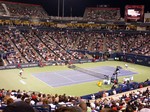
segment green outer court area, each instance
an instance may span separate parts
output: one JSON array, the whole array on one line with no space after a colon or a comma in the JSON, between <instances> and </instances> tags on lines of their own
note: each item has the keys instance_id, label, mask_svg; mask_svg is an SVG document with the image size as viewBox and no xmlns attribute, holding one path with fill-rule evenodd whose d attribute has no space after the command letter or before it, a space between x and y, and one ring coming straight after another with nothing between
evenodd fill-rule
<instances>
[{"instance_id":1,"label":"green outer court area","mask_svg":"<svg viewBox=\"0 0 150 112\"><path fill-rule=\"evenodd\" d=\"M17 69L1 70L0 71L0 88L8 89L13 90L13 89L18 90L18 89L22 90L31 91L35 91L44 93L55 94L64 94L74 96L80 96L98 92L98 91L110 89L112 85L103 85L100 87L97 86L97 82L100 80L96 81L83 83L60 87L56 87L56 88L50 86L44 82L36 78L31 74L36 73L47 72L56 71L67 70L69 69L68 66L46 66L41 68L40 67L28 68L24 68L23 74L23 78L22 79L19 75L19 71L21 70ZM128 68L127 69L134 72L136 72L139 74L134 75L134 81L139 82L145 81L146 79L150 77L150 67L138 65L131 63L126 63L128 64ZM100 66L111 66L113 67L120 66L123 68L125 68L125 63L127 62L113 61L106 61L102 62L88 63L80 64L76 64L76 66L83 68L90 68ZM122 83L125 76L121 76L123 77L119 77L119 83Z\"/></svg>"}]
</instances>

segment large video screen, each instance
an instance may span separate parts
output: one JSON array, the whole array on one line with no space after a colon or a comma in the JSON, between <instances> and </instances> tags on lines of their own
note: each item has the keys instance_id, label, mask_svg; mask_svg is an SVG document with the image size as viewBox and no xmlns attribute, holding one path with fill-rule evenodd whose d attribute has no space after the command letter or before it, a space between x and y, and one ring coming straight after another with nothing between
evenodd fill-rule
<instances>
[{"instance_id":1,"label":"large video screen","mask_svg":"<svg viewBox=\"0 0 150 112\"><path fill-rule=\"evenodd\" d=\"M132 21L137 22L143 22L144 20L144 6L142 5L126 5L125 10L125 20L128 22L134 22Z\"/></svg>"}]
</instances>

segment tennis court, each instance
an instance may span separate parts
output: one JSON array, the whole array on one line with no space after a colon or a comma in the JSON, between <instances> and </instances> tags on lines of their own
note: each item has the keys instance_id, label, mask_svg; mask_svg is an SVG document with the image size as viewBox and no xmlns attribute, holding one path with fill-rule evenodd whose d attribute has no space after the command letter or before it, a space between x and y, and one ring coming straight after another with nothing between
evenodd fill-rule
<instances>
[{"instance_id":1,"label":"tennis court","mask_svg":"<svg viewBox=\"0 0 150 112\"><path fill-rule=\"evenodd\" d=\"M71 69L69 70L58 71L52 72L45 72L33 74L32 75L42 81L50 86L55 87L65 86L75 84L79 84L81 83L94 81L102 79L103 75L106 75L111 77L114 72L116 69L116 68L108 66L103 66L101 67L90 68L82 69L84 70L82 71L80 71ZM119 72L118 76L125 76L137 74L136 72L133 72L127 69L120 69L120 74ZM91 75L88 73L90 72L94 74L94 73L97 75ZM88 72L84 72L83 71L88 71Z\"/></svg>"}]
</instances>

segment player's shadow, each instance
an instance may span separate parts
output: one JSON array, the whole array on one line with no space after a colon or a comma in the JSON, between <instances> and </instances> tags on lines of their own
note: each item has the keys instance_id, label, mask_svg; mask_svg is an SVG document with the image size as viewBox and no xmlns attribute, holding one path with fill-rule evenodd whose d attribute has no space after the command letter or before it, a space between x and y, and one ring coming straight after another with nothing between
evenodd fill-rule
<instances>
[{"instance_id":1,"label":"player's shadow","mask_svg":"<svg viewBox=\"0 0 150 112\"><path fill-rule=\"evenodd\" d=\"M20 77L23 79L28 79L25 77Z\"/></svg>"},{"instance_id":2,"label":"player's shadow","mask_svg":"<svg viewBox=\"0 0 150 112\"><path fill-rule=\"evenodd\" d=\"M23 79L28 79L25 77L19 76Z\"/></svg>"}]
</instances>

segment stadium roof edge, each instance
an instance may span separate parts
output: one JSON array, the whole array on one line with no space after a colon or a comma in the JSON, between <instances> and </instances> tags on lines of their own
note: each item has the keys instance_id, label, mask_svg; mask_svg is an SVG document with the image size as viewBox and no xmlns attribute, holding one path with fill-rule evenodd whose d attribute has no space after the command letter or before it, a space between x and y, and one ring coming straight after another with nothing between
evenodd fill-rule
<instances>
[{"instance_id":1,"label":"stadium roof edge","mask_svg":"<svg viewBox=\"0 0 150 112\"><path fill-rule=\"evenodd\" d=\"M101 9L112 10L110 9L116 10L120 10L120 8L116 7L117 8L113 7L88 7L85 9Z\"/></svg>"}]
</instances>

